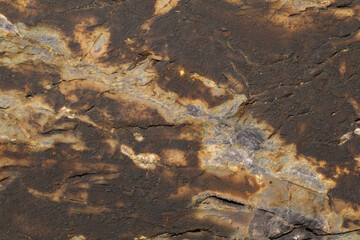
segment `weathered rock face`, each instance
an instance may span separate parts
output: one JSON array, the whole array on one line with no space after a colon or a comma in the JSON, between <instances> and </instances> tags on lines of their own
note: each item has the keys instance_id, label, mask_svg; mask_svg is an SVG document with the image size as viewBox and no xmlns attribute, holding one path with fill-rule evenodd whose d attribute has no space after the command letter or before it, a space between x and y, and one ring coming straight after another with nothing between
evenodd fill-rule
<instances>
[{"instance_id":1,"label":"weathered rock face","mask_svg":"<svg viewBox=\"0 0 360 240\"><path fill-rule=\"evenodd\" d=\"M206 0L90 0L68 1L42 0L1 0L0 8L0 239L7 239L315 239L360 239L360 2L343 0Z\"/></svg>"}]
</instances>

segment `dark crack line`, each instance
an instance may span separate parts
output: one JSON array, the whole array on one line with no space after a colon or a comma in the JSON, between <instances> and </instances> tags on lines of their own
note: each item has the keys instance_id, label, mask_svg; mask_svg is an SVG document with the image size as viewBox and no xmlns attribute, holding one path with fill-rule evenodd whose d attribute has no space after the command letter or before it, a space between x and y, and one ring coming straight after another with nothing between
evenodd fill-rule
<instances>
[{"instance_id":1,"label":"dark crack line","mask_svg":"<svg viewBox=\"0 0 360 240\"><path fill-rule=\"evenodd\" d=\"M348 231L337 233L318 233L317 230L320 231L317 229L313 229L307 226L305 225L307 224L302 224L298 225L294 225L292 229L284 233L282 233L273 237L269 237L270 240L274 240L282 238L287 236L291 234L294 230L299 229L301 229L310 233L318 237L330 236L334 236L343 235L355 232L360 231L360 229L356 229ZM311 239L313 238L308 238Z\"/></svg>"},{"instance_id":2,"label":"dark crack line","mask_svg":"<svg viewBox=\"0 0 360 240\"><path fill-rule=\"evenodd\" d=\"M32 93L26 95L25 98L31 98L35 96L40 94L44 94L48 92L48 90L46 90L44 91Z\"/></svg>"},{"instance_id":3,"label":"dark crack line","mask_svg":"<svg viewBox=\"0 0 360 240\"><path fill-rule=\"evenodd\" d=\"M135 128L144 129L154 128L161 127L179 127L190 126L193 124L185 123L183 124L152 124L144 126L133 125L117 126L112 128L117 129L123 129L127 130Z\"/></svg>"},{"instance_id":4,"label":"dark crack line","mask_svg":"<svg viewBox=\"0 0 360 240\"><path fill-rule=\"evenodd\" d=\"M83 172L85 173L81 173L73 175L67 178L68 179L76 178L78 177L80 178L88 175L101 174L103 173L93 172Z\"/></svg>"},{"instance_id":5,"label":"dark crack line","mask_svg":"<svg viewBox=\"0 0 360 240\"><path fill-rule=\"evenodd\" d=\"M295 227L290 230L286 232L275 235L277 236L269 237L270 240L275 240L286 236L292 233L296 228Z\"/></svg>"},{"instance_id":6,"label":"dark crack line","mask_svg":"<svg viewBox=\"0 0 360 240\"><path fill-rule=\"evenodd\" d=\"M168 232L164 232L159 234L157 234L151 237L151 239L158 237L160 237L162 235L167 235L169 237L178 237L185 234L190 233L207 233L215 237L225 239L229 239L223 236L217 235L210 230L211 229L203 228L194 228L196 229L192 229L181 232L175 233Z\"/></svg>"},{"instance_id":7,"label":"dark crack line","mask_svg":"<svg viewBox=\"0 0 360 240\"><path fill-rule=\"evenodd\" d=\"M239 120L241 119L245 112L246 108L250 106L251 105L253 105L256 101L252 98L247 98L249 99L239 105L237 110L236 111L234 115L228 117L229 119L235 117ZM227 125L226 122L225 124Z\"/></svg>"},{"instance_id":8,"label":"dark crack line","mask_svg":"<svg viewBox=\"0 0 360 240\"><path fill-rule=\"evenodd\" d=\"M208 199L213 198L214 198L223 202L224 202L240 206L244 208L251 209L253 209L253 206L239 202L232 200L228 199L215 195L210 195L200 199L199 199L195 202L194 206L197 207L201 203ZM274 212L264 209L258 208L256 208L254 209L263 212L265 212L273 215L280 216Z\"/></svg>"},{"instance_id":9,"label":"dark crack line","mask_svg":"<svg viewBox=\"0 0 360 240\"><path fill-rule=\"evenodd\" d=\"M307 227L304 229L312 233L317 236L334 236L347 234L360 231L360 228L358 229L351 230L343 232L335 233L317 233L315 230L308 227Z\"/></svg>"},{"instance_id":10,"label":"dark crack line","mask_svg":"<svg viewBox=\"0 0 360 240\"><path fill-rule=\"evenodd\" d=\"M90 111L95 108L100 97L101 97L106 93L111 93L111 92L110 88L109 90L106 90L102 92L98 95L94 101L94 102L89 108L84 111L84 114L88 113Z\"/></svg>"},{"instance_id":11,"label":"dark crack line","mask_svg":"<svg viewBox=\"0 0 360 240\"><path fill-rule=\"evenodd\" d=\"M294 185L298 187L302 188L314 193L320 194L321 193L317 191L306 187L296 183L283 179L279 179L289 184Z\"/></svg>"},{"instance_id":12,"label":"dark crack line","mask_svg":"<svg viewBox=\"0 0 360 240\"><path fill-rule=\"evenodd\" d=\"M289 115L284 119L286 120L282 121L280 125L276 128L274 130L268 137L267 140L269 140L283 127L287 120L291 117L293 117L293 115Z\"/></svg>"},{"instance_id":13,"label":"dark crack line","mask_svg":"<svg viewBox=\"0 0 360 240\"><path fill-rule=\"evenodd\" d=\"M96 102L87 109L84 111L85 114L88 113L90 111L95 108L96 105ZM96 100L95 100L96 101Z\"/></svg>"},{"instance_id":14,"label":"dark crack line","mask_svg":"<svg viewBox=\"0 0 360 240\"><path fill-rule=\"evenodd\" d=\"M68 83L75 81L82 81L87 79L84 78L81 78L77 79L65 80L63 79L57 82L51 84L51 88L47 89L43 91L38 92L30 93L25 96L25 98L31 98L37 95L44 94L45 94L54 88L61 84L65 82Z\"/></svg>"},{"instance_id":15,"label":"dark crack line","mask_svg":"<svg viewBox=\"0 0 360 240\"><path fill-rule=\"evenodd\" d=\"M214 198L221 201L228 203L233 204L244 207L248 206L248 205L232 200L217 196L218 195L210 195L203 198L199 199L195 201L194 207L198 207L200 204L208 199Z\"/></svg>"},{"instance_id":16,"label":"dark crack line","mask_svg":"<svg viewBox=\"0 0 360 240\"><path fill-rule=\"evenodd\" d=\"M87 57L90 52L94 47L99 40L103 35L103 33L99 35L94 41L92 45L86 53L80 60L81 63L86 57Z\"/></svg>"},{"instance_id":17,"label":"dark crack line","mask_svg":"<svg viewBox=\"0 0 360 240\"><path fill-rule=\"evenodd\" d=\"M183 232L176 233L172 233L170 234L172 237L177 236L183 235L189 233L198 233L205 232L210 233L212 232L208 229L205 229L197 228L195 229L187 230Z\"/></svg>"},{"instance_id":18,"label":"dark crack line","mask_svg":"<svg viewBox=\"0 0 360 240\"><path fill-rule=\"evenodd\" d=\"M8 177L5 177L1 179L0 178L0 182L4 181L10 178L10 176L6 176Z\"/></svg>"},{"instance_id":19,"label":"dark crack line","mask_svg":"<svg viewBox=\"0 0 360 240\"><path fill-rule=\"evenodd\" d=\"M312 10L328 10L332 5L333 4L329 4L329 5L322 7L313 6L307 7L303 10L299 10L297 11L299 12L288 15L288 17L292 17L300 15L302 15L302 14ZM277 11L281 9L277 9L270 18L273 17L274 13L277 12L279 12ZM283 4L282 8L284 6Z\"/></svg>"},{"instance_id":20,"label":"dark crack line","mask_svg":"<svg viewBox=\"0 0 360 240\"><path fill-rule=\"evenodd\" d=\"M129 71L134 69L135 68L141 63L147 59L151 54L150 52L146 51L144 52L143 52L137 55L131 64L128 68L127 70Z\"/></svg>"},{"instance_id":21,"label":"dark crack line","mask_svg":"<svg viewBox=\"0 0 360 240\"><path fill-rule=\"evenodd\" d=\"M59 129L53 128L43 132L40 133L44 135L48 134L51 134L55 132L61 132L72 131L76 129L79 125L79 124L74 125L76 126L66 129Z\"/></svg>"},{"instance_id":22,"label":"dark crack line","mask_svg":"<svg viewBox=\"0 0 360 240\"><path fill-rule=\"evenodd\" d=\"M315 235L320 237L323 236L331 236L342 235L354 232L360 231L360 229L356 229L344 232L334 233L319 233L320 230L316 229L313 229L307 226L306 227L306 223L298 225L293 225L286 221L284 222L287 222L288 226L293 227L292 229L284 233L282 233L273 237L269 237L269 239L273 240L281 238L290 234L296 229L300 229L301 228ZM215 195L210 195L200 199L198 199L193 206L197 207L203 202L208 199L213 198L227 203L234 204L240 206L244 208L252 209L254 208L250 205L242 203L232 200L228 199ZM265 209L255 208L255 210L268 213L274 215L274 216L278 216L282 219L285 220L283 217L271 211Z\"/></svg>"},{"instance_id":23,"label":"dark crack line","mask_svg":"<svg viewBox=\"0 0 360 240\"><path fill-rule=\"evenodd\" d=\"M339 5L335 6L333 6L337 3L335 2L333 3L328 6L328 8L334 7L337 8L344 8L348 7L354 3L355 3L355 0L354 0L350 2L340 3Z\"/></svg>"}]
</instances>

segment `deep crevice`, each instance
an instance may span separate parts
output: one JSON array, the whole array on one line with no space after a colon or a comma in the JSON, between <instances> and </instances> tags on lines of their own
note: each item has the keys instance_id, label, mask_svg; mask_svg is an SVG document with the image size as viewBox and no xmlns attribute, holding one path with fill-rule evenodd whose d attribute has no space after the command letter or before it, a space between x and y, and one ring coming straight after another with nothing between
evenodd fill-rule
<instances>
[{"instance_id":1,"label":"deep crevice","mask_svg":"<svg viewBox=\"0 0 360 240\"><path fill-rule=\"evenodd\" d=\"M270 240L275 240L286 236L287 235L291 234L296 228L292 228L292 229L284 233L277 234L277 235L273 237L269 237Z\"/></svg>"}]
</instances>

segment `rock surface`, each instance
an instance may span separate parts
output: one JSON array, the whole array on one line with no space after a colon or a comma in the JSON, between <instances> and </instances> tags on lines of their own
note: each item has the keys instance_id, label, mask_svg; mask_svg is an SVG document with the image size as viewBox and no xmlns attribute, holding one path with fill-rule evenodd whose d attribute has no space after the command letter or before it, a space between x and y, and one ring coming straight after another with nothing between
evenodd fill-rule
<instances>
[{"instance_id":1,"label":"rock surface","mask_svg":"<svg viewBox=\"0 0 360 240\"><path fill-rule=\"evenodd\" d=\"M70 239L75 240L116 239L360 239L360 0L77 0L0 0L0 239Z\"/></svg>"}]
</instances>

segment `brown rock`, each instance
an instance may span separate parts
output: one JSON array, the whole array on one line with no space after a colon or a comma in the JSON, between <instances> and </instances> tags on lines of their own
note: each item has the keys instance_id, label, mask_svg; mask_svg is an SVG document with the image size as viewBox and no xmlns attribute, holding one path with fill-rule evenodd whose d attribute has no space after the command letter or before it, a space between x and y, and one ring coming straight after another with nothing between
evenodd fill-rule
<instances>
[{"instance_id":1,"label":"brown rock","mask_svg":"<svg viewBox=\"0 0 360 240\"><path fill-rule=\"evenodd\" d=\"M186 1L180 0L123 1L119 0L47 1L40 0L18 1L3 0L0 4L0 192L0 239L310 239L360 239L360 122L360 84L359 77L360 31L360 2L336 0L321 1L259 0Z\"/></svg>"}]
</instances>

